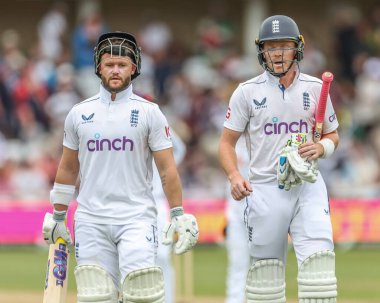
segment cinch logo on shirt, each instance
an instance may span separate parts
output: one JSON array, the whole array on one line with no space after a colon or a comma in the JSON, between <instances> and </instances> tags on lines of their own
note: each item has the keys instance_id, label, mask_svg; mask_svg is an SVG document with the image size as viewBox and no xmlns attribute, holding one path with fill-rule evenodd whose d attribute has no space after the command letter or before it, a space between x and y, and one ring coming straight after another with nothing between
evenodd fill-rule
<instances>
[{"instance_id":1,"label":"cinch logo on shirt","mask_svg":"<svg viewBox=\"0 0 380 303\"><path fill-rule=\"evenodd\" d=\"M99 133L95 134L95 140L89 140L87 141L87 145L88 151L92 152L99 151L133 151L134 145L134 144L133 140L129 139L125 136L121 138L111 139L100 139Z\"/></svg>"},{"instance_id":2,"label":"cinch logo on shirt","mask_svg":"<svg viewBox=\"0 0 380 303\"><path fill-rule=\"evenodd\" d=\"M273 117L272 120L273 123L268 123L264 125L264 133L267 135L279 134L296 133L300 132L307 133L308 133L308 126L307 122L303 121L302 119L298 121L294 121L289 123L285 122L279 122L279 120L277 117Z\"/></svg>"}]
</instances>

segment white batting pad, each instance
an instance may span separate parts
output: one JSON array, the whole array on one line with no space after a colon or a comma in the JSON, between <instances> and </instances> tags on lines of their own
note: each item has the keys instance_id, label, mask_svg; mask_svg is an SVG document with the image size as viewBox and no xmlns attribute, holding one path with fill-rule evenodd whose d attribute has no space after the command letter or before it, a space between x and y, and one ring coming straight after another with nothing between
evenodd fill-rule
<instances>
[{"instance_id":1,"label":"white batting pad","mask_svg":"<svg viewBox=\"0 0 380 303\"><path fill-rule=\"evenodd\" d=\"M300 266L298 274L298 294L300 303L335 303L337 295L337 280L335 274L335 256L334 252L326 250L328 251L320 251L306 258Z\"/></svg>"},{"instance_id":2,"label":"white batting pad","mask_svg":"<svg viewBox=\"0 0 380 303\"><path fill-rule=\"evenodd\" d=\"M162 270L158 267L150 267L134 271L128 274L125 279L122 286L123 290L123 303L164 303L164 280Z\"/></svg>"},{"instance_id":3,"label":"white batting pad","mask_svg":"<svg viewBox=\"0 0 380 303\"><path fill-rule=\"evenodd\" d=\"M267 259L255 262L250 268L247 275L246 294L248 303L286 303L285 292L285 269L283 263L277 259Z\"/></svg>"},{"instance_id":4,"label":"white batting pad","mask_svg":"<svg viewBox=\"0 0 380 303\"><path fill-rule=\"evenodd\" d=\"M100 267L96 265L81 265L77 266L74 272L76 280L77 288L77 303L86 303L90 302L103 303L118 303L118 292L111 277L105 270Z\"/></svg>"}]
</instances>

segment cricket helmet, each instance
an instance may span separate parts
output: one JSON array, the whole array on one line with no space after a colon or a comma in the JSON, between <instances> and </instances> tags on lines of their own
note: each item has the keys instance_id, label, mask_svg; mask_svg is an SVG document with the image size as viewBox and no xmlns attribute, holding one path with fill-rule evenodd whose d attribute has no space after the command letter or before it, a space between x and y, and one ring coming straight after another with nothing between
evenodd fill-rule
<instances>
[{"instance_id":1,"label":"cricket helmet","mask_svg":"<svg viewBox=\"0 0 380 303\"><path fill-rule=\"evenodd\" d=\"M141 50L138 46L135 37L131 34L124 32L117 31L103 34L99 37L98 42L94 49L94 53L95 73L100 78L99 67L101 60L102 55L106 53L110 54L112 56L128 56L136 66L136 72L131 76L132 80L136 78L140 73L141 69Z\"/></svg>"},{"instance_id":2,"label":"cricket helmet","mask_svg":"<svg viewBox=\"0 0 380 303\"><path fill-rule=\"evenodd\" d=\"M300 62L303 58L304 48L304 39L300 32L296 23L293 19L287 16L281 15L274 15L264 20L260 28L259 33L259 37L255 41L258 53L258 59L263 68L271 72L268 68L264 55L263 49L263 45L265 41L285 40L290 41L294 41L296 44L295 48L296 53L294 59L294 61Z\"/></svg>"}]
</instances>

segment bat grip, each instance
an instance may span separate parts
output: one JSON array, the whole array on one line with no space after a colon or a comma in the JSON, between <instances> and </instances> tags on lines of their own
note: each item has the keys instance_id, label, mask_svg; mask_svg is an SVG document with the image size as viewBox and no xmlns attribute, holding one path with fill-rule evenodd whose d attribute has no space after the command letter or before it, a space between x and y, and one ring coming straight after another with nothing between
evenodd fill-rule
<instances>
[{"instance_id":1,"label":"bat grip","mask_svg":"<svg viewBox=\"0 0 380 303\"><path fill-rule=\"evenodd\" d=\"M322 86L321 92L320 95L320 103L318 106L317 112L316 115L316 122L318 123L322 123L324 119L325 112L328 95L330 87L330 82L324 82Z\"/></svg>"}]
</instances>

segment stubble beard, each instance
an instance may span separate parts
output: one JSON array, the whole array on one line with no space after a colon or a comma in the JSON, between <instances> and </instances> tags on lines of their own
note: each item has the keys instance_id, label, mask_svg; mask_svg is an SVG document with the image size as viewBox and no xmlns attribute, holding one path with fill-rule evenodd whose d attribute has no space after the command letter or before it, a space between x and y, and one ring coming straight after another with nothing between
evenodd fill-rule
<instances>
[{"instance_id":1,"label":"stubble beard","mask_svg":"<svg viewBox=\"0 0 380 303\"><path fill-rule=\"evenodd\" d=\"M118 93L124 90L129 86L131 82L131 78L130 77L124 80L120 80L121 82L121 84L117 86L111 86L109 82L114 81L110 79L107 82L106 79L102 78L102 83L105 89L111 93Z\"/></svg>"}]
</instances>

